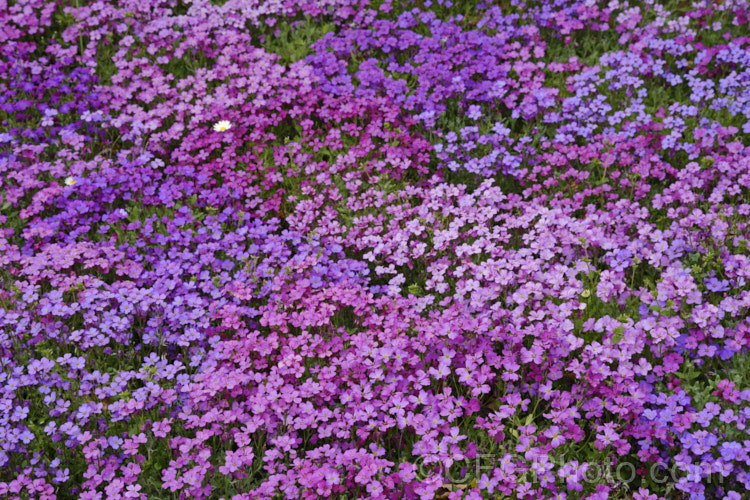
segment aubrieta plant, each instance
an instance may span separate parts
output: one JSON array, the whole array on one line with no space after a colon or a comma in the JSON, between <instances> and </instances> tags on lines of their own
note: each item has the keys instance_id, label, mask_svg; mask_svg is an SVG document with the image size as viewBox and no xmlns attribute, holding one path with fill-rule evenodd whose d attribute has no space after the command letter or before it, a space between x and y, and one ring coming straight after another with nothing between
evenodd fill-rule
<instances>
[{"instance_id":1,"label":"aubrieta plant","mask_svg":"<svg viewBox=\"0 0 750 500\"><path fill-rule=\"evenodd\" d=\"M0 9L0 497L12 499L257 499L261 498L745 500L750 488L750 6L747 1L446 0L17 0Z\"/></svg>"}]
</instances>

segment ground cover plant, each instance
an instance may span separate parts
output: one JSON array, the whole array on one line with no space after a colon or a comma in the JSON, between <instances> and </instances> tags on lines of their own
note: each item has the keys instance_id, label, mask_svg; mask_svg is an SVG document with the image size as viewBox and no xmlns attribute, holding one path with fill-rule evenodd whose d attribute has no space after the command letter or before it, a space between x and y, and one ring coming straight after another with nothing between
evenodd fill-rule
<instances>
[{"instance_id":1,"label":"ground cover plant","mask_svg":"<svg viewBox=\"0 0 750 500\"><path fill-rule=\"evenodd\" d=\"M11 0L0 7L0 497L13 499L494 498L531 499L740 500L750 498L750 37L748 1L382 0Z\"/></svg>"}]
</instances>

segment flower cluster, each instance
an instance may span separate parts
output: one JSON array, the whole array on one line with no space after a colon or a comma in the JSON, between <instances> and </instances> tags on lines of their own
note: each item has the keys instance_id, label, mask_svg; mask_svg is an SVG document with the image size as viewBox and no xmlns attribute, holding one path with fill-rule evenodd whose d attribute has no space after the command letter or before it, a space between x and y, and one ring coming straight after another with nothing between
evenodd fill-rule
<instances>
[{"instance_id":1,"label":"flower cluster","mask_svg":"<svg viewBox=\"0 0 750 500\"><path fill-rule=\"evenodd\" d=\"M603 499L627 494L638 500L743 499L750 488L750 313L750 44L747 1L666 6L653 1L466 1L277 0L56 2L19 0L0 13L0 423L0 494L9 498L364 498L477 498Z\"/></svg>"}]
</instances>

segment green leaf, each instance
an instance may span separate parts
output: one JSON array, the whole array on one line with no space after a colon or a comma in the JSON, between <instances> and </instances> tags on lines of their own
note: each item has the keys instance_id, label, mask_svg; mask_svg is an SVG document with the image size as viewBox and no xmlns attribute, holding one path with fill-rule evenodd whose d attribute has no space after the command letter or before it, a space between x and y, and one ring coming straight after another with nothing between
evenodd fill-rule
<instances>
[{"instance_id":1,"label":"green leaf","mask_svg":"<svg viewBox=\"0 0 750 500\"><path fill-rule=\"evenodd\" d=\"M613 344L617 344L620 340L622 340L624 333L624 327L621 326L614 329L613 334L612 340Z\"/></svg>"}]
</instances>

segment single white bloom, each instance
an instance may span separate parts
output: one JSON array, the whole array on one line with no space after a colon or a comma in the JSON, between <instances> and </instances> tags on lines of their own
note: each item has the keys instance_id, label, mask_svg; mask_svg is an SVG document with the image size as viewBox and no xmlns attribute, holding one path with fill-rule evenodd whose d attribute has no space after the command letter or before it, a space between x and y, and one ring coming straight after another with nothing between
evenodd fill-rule
<instances>
[{"instance_id":1,"label":"single white bloom","mask_svg":"<svg viewBox=\"0 0 750 500\"><path fill-rule=\"evenodd\" d=\"M74 177L67 177L64 182L65 182L65 185L70 186L71 186L75 185L77 181L76 181Z\"/></svg>"},{"instance_id":2,"label":"single white bloom","mask_svg":"<svg viewBox=\"0 0 750 500\"><path fill-rule=\"evenodd\" d=\"M213 125L213 129L214 131L219 132L223 132L229 130L232 126L232 124L227 120L222 120Z\"/></svg>"}]
</instances>

